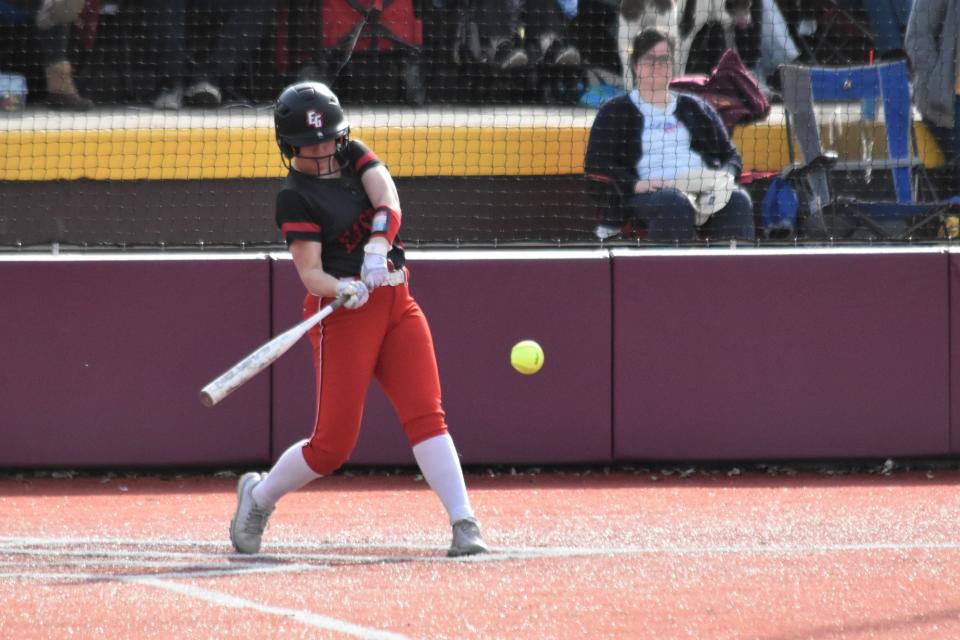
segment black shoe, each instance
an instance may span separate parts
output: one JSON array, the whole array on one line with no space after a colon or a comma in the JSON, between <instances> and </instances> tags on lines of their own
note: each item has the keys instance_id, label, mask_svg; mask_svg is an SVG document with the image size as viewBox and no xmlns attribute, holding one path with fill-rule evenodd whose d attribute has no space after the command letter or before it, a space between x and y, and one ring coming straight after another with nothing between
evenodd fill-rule
<instances>
[{"instance_id":1,"label":"black shoe","mask_svg":"<svg viewBox=\"0 0 960 640\"><path fill-rule=\"evenodd\" d=\"M80 111L84 112L93 109L94 102L77 94L53 93L48 93L46 99L46 104L50 107L54 109L73 111Z\"/></svg>"},{"instance_id":2,"label":"black shoe","mask_svg":"<svg viewBox=\"0 0 960 640\"><path fill-rule=\"evenodd\" d=\"M207 80L198 80L189 86L183 93L183 102L188 105L193 106L207 107L220 105L222 100L220 89Z\"/></svg>"},{"instance_id":3,"label":"black shoe","mask_svg":"<svg viewBox=\"0 0 960 640\"><path fill-rule=\"evenodd\" d=\"M527 66L529 62L528 54L522 48L518 47L510 39L500 43L496 48L490 64L501 71L513 70Z\"/></svg>"},{"instance_id":4,"label":"black shoe","mask_svg":"<svg viewBox=\"0 0 960 640\"><path fill-rule=\"evenodd\" d=\"M557 38L550 46L543 57L544 62L548 64L562 66L574 66L579 65L581 61L581 57L577 48Z\"/></svg>"}]
</instances>

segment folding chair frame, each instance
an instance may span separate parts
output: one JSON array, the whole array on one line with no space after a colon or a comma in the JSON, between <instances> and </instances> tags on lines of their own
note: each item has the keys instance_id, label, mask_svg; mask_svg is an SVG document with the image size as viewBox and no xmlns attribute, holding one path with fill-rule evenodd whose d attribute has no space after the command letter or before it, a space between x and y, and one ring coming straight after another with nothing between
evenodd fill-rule
<instances>
[{"instance_id":1,"label":"folding chair frame","mask_svg":"<svg viewBox=\"0 0 960 640\"><path fill-rule=\"evenodd\" d=\"M899 240L911 238L917 231L956 208L955 204L937 201L936 192L920 158L909 95L909 79L904 61L876 65L828 68L785 65L781 67L789 158L790 164L781 175L802 186L800 192L807 195L807 231L813 235L831 237L848 233L840 223L851 222L851 228L865 227L882 238ZM868 121L878 101L883 103L887 123L884 128L887 136L888 160L840 161L836 154L823 149L815 106L818 101L828 102L832 100L839 102L865 101L864 112ZM896 195L896 202L864 201L837 194L832 174L841 171L864 171L869 170L890 170ZM903 220L907 228L895 233L881 223L882 220ZM918 201L921 178L933 201L924 203ZM795 143L804 150L804 162L798 162L794 148ZM898 117L906 120L906 127L892 126Z\"/></svg>"}]
</instances>

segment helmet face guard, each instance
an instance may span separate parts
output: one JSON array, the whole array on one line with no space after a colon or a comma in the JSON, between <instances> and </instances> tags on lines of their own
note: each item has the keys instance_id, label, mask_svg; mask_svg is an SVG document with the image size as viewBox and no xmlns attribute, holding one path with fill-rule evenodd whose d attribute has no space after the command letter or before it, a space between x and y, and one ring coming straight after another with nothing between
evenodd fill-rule
<instances>
[{"instance_id":1,"label":"helmet face guard","mask_svg":"<svg viewBox=\"0 0 960 640\"><path fill-rule=\"evenodd\" d=\"M306 159L318 161L330 158L336 158L349 139L349 123L345 117L337 97L325 84L310 81L297 83L284 89L274 105L274 117L276 141L285 162L299 155L299 148L332 140L336 141L336 152L327 156L299 156ZM337 171L339 167L324 174L317 175L328 175Z\"/></svg>"}]
</instances>

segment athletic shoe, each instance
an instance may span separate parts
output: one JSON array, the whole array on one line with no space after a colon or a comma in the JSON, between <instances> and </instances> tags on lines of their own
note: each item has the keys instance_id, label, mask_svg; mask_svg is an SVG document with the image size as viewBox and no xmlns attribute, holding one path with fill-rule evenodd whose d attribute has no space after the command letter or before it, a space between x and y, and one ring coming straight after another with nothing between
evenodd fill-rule
<instances>
[{"instance_id":1,"label":"athletic shoe","mask_svg":"<svg viewBox=\"0 0 960 640\"><path fill-rule=\"evenodd\" d=\"M621 233L622 228L619 226L604 224L600 224L594 229L594 233L597 238L601 240L605 240L615 236Z\"/></svg>"},{"instance_id":2,"label":"athletic shoe","mask_svg":"<svg viewBox=\"0 0 960 640\"><path fill-rule=\"evenodd\" d=\"M522 48L515 46L511 40L504 40L497 45L492 56L491 61L492 65L501 71L506 71L523 67L527 65L529 61L527 54Z\"/></svg>"},{"instance_id":3,"label":"athletic shoe","mask_svg":"<svg viewBox=\"0 0 960 640\"><path fill-rule=\"evenodd\" d=\"M451 546L447 554L448 557L457 557L484 553L488 553L489 549L482 538L477 521L472 518L464 518L453 523L453 536Z\"/></svg>"},{"instance_id":4,"label":"athletic shoe","mask_svg":"<svg viewBox=\"0 0 960 640\"><path fill-rule=\"evenodd\" d=\"M192 84L184 91L183 98L185 104L192 106L217 106L221 104L222 98L219 88L207 80L198 80Z\"/></svg>"},{"instance_id":5,"label":"athletic shoe","mask_svg":"<svg viewBox=\"0 0 960 640\"><path fill-rule=\"evenodd\" d=\"M555 40L544 55L544 60L549 64L561 66L575 66L580 64L581 58L579 51L573 46L560 40Z\"/></svg>"},{"instance_id":6,"label":"athletic shoe","mask_svg":"<svg viewBox=\"0 0 960 640\"><path fill-rule=\"evenodd\" d=\"M182 108L183 98L183 91L181 87L177 86L164 91L154 100L153 105L154 109L167 110L178 110Z\"/></svg>"},{"instance_id":7,"label":"athletic shoe","mask_svg":"<svg viewBox=\"0 0 960 640\"><path fill-rule=\"evenodd\" d=\"M237 497L237 509L230 526L230 536L232 544L238 552L253 554L260 550L262 535L267 525L268 518L274 509L263 509L257 505L253 498L252 493L253 488L268 476L265 474L250 472L243 475L238 482Z\"/></svg>"},{"instance_id":8,"label":"athletic shoe","mask_svg":"<svg viewBox=\"0 0 960 640\"><path fill-rule=\"evenodd\" d=\"M69 94L48 92L46 99L46 104L53 109L57 109L73 111L90 111L94 106L94 102L75 93Z\"/></svg>"}]
</instances>

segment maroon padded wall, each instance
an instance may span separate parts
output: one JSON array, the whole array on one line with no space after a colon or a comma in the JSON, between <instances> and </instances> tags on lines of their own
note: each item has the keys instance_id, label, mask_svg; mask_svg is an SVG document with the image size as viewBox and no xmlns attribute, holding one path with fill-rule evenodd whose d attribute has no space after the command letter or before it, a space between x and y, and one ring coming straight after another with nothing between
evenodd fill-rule
<instances>
[{"instance_id":1,"label":"maroon padded wall","mask_svg":"<svg viewBox=\"0 0 960 640\"><path fill-rule=\"evenodd\" d=\"M426 312L434 337L448 422L464 464L598 463L611 461L610 262L605 252L527 252L512 260L509 252L496 252L496 259L485 259L465 251L452 255L426 252L411 255L411 291ZM308 437L314 416L314 376L306 340L274 367L274 457L299 438ZM390 405L376 384L369 394L360 440L352 458L352 464L413 464L412 453ZM277 329L296 323L304 292L291 261L282 259L274 264ZM509 365L509 347L525 337L537 340L545 350L545 367L532 377L516 373Z\"/></svg>"},{"instance_id":2,"label":"maroon padded wall","mask_svg":"<svg viewBox=\"0 0 960 640\"><path fill-rule=\"evenodd\" d=\"M960 445L960 394L949 381L960 364L960 296L949 295L960 286L960 258L936 250L867 253L665 252L618 250L611 261L603 252L413 252L411 286L432 324L451 429L466 464L591 463L642 459L683 460L891 457L956 454ZM113 467L266 465L292 442L309 434L313 417L314 381L307 340L211 410L201 406L196 395L203 385L267 339L297 321L304 292L287 257L153 257L124 258L0 258L1 334L0 402L1 467ZM387 399L374 387L353 464L413 464L412 455ZM537 339L546 350L543 372L523 377L508 366L508 348L523 337Z\"/></svg>"},{"instance_id":3,"label":"maroon padded wall","mask_svg":"<svg viewBox=\"0 0 960 640\"><path fill-rule=\"evenodd\" d=\"M761 459L944 455L950 450L947 256L942 252L863 254L801 252L797 255L764 255L755 253L658 255L619 251L614 256L614 440L617 459Z\"/></svg>"},{"instance_id":4,"label":"maroon padded wall","mask_svg":"<svg viewBox=\"0 0 960 640\"><path fill-rule=\"evenodd\" d=\"M14 467L51 466L79 467L100 466L223 465L267 460L269 449L269 377L257 379L213 409L203 408L197 394L205 383L269 336L269 262L266 258L238 260L165 260L154 257L142 260L100 260L42 259L0 262L0 298L5 306L0 321L3 348L0 384L2 395L0 465Z\"/></svg>"},{"instance_id":5,"label":"maroon padded wall","mask_svg":"<svg viewBox=\"0 0 960 640\"><path fill-rule=\"evenodd\" d=\"M950 389L951 433L951 453L960 455L960 253L950 252L949 259L950 319L950 369L949 373Z\"/></svg>"}]
</instances>

